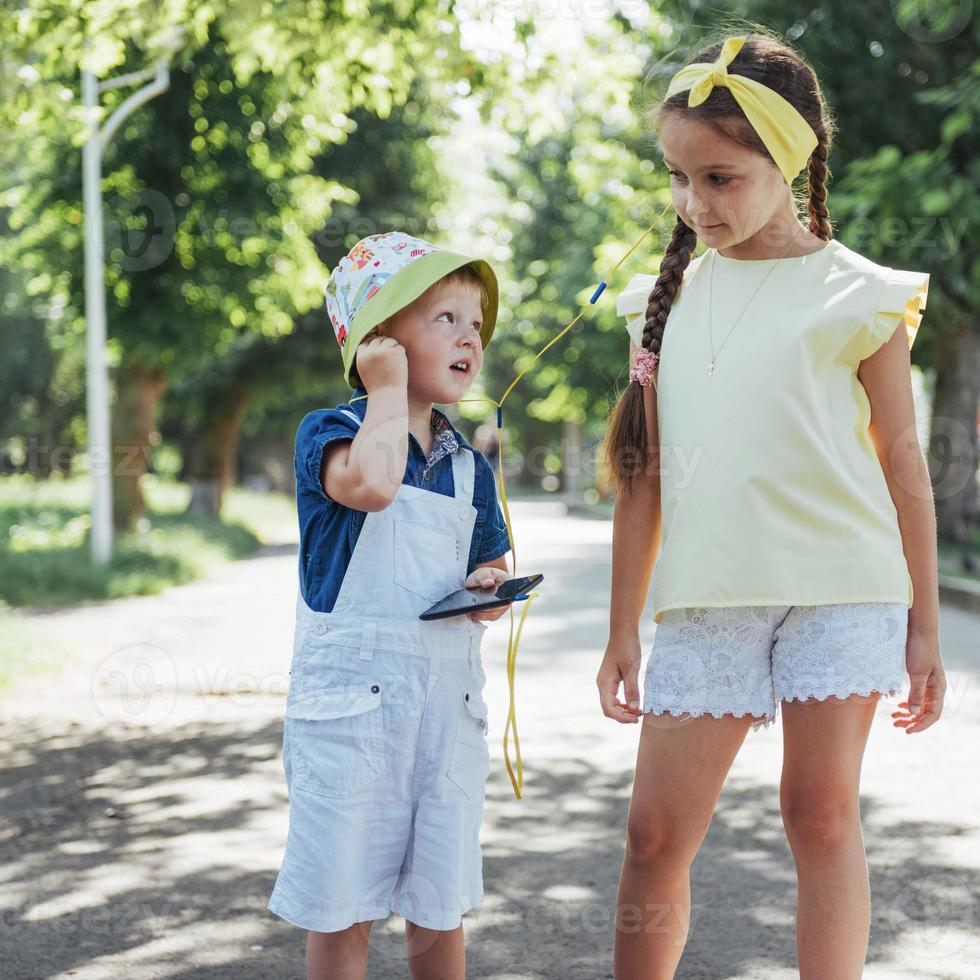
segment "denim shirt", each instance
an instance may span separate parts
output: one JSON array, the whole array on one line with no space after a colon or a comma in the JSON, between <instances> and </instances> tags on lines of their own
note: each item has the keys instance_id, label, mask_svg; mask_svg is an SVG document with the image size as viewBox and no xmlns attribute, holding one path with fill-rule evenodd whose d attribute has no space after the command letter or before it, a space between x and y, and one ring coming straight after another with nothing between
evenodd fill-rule
<instances>
[{"instance_id":1,"label":"denim shirt","mask_svg":"<svg viewBox=\"0 0 980 980\"><path fill-rule=\"evenodd\" d=\"M306 602L314 611L331 612L339 592L367 512L350 509L329 497L319 479L324 448L333 441L354 439L358 427L341 409L353 411L362 421L367 411L367 398L328 409L313 410L300 421L295 440L294 468L300 537L299 568L300 589ZM473 449L440 410L433 408L430 424L434 439L427 458L415 436L409 432L407 463L403 483L453 497L454 491L451 453ZM468 563L468 575L478 565L491 562L510 551L507 528L497 499L495 477L486 456L474 450L475 475L473 503L477 510ZM354 391L352 399L367 393L361 386Z\"/></svg>"}]
</instances>

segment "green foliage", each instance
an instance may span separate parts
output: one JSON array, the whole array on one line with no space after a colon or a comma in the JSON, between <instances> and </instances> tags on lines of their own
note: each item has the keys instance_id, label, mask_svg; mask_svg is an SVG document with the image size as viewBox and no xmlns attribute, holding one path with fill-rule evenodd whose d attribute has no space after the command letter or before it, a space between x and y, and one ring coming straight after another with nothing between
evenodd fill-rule
<instances>
[{"instance_id":1,"label":"green foliage","mask_svg":"<svg viewBox=\"0 0 980 980\"><path fill-rule=\"evenodd\" d=\"M506 107L507 126L520 135L495 161L492 174L500 182L506 207L498 219L511 251L505 292L508 322L487 359L487 389L499 398L517 372L529 370L507 401L506 419L521 443L542 438L541 423L580 422L599 435L617 388L626 382L628 340L614 309L616 294L636 272L655 272L661 258L658 252L673 222L665 220L609 281L607 289L596 305L587 305L594 289L670 201L665 176L655 173L651 143L645 131L637 83L650 50L624 21L588 24L568 51L568 40L552 50L546 33L527 36L528 60L542 65L523 98ZM535 363L532 356L560 332L585 304L585 316ZM539 424L524 424L525 414Z\"/></svg>"},{"instance_id":2,"label":"green foliage","mask_svg":"<svg viewBox=\"0 0 980 980\"><path fill-rule=\"evenodd\" d=\"M305 411L347 399L336 344L321 307L326 271L361 236L396 226L492 260L502 281L502 311L478 391L499 399L519 371L528 370L508 399L505 422L516 446L557 445L564 419L582 422L589 440L599 436L628 368L626 335L614 310L615 295L635 272L656 273L674 211L613 278L596 306L536 362L533 358L584 305L601 277L670 202L668 183L642 115L655 91L705 32L749 30L754 20L784 34L814 65L838 125L828 205L842 240L880 262L932 273L928 316L913 356L929 361L932 332L951 314L969 316L980 285L976 140L980 94L976 17L960 22L955 4L929 24L921 4L833 0L792 18L777 0L741 3L730 14L668 2L603 18L443 0L131 1L123 5L71 0L25 0L0 12L0 77L5 93L0 120L0 281L5 338L18 353L0 368L1 436L73 446L82 438L83 320L80 149L85 132L79 94L79 67L86 63L103 78L144 67L162 55L172 64L170 89L130 117L105 153L108 308L113 361L163 368L169 382L161 428L170 443L183 443L236 392L247 391L246 435L290 440ZM493 416L490 404L470 403L461 409L473 421ZM130 93L106 92L104 117ZM185 29L176 55L167 49L175 24Z\"/></svg>"},{"instance_id":3,"label":"green foliage","mask_svg":"<svg viewBox=\"0 0 980 980\"><path fill-rule=\"evenodd\" d=\"M0 130L17 135L0 145L0 169L12 178L0 187L0 215L12 232L0 244L0 267L7 267L48 303L44 312L22 302L8 312L45 325L31 336L55 335L47 348L65 353L76 372L83 362L83 277L80 148L86 134L80 100L79 71L83 63L103 78L144 67L159 55L171 62L170 87L130 116L104 153L107 309L112 363L162 369L170 383L180 382L178 406L205 411L219 400L206 381L213 376L226 390L238 383L236 365L259 408L296 391L296 354L303 360L309 345L293 345L278 356L276 342L293 334L299 321L314 309L324 355L334 342L319 310L327 268L351 243L354 216L376 228L422 219L442 196L427 139L462 84L482 84L485 68L460 48L458 26L445 2L289 0L275 4L186 2L113 4L35 1L0 13L1 71L9 97L0 108ZM20 375L12 389L22 402L40 385L51 390L56 357L45 380ZM104 120L131 92L124 88L103 93ZM323 372L313 365L306 388L323 390ZM167 50L176 24L185 30L176 55ZM326 246L317 238L339 223L342 233ZM266 373L248 369L265 357ZM343 154L348 142L360 150Z\"/></svg>"},{"instance_id":4,"label":"green foliage","mask_svg":"<svg viewBox=\"0 0 980 980\"><path fill-rule=\"evenodd\" d=\"M173 490L150 494L151 501L162 501L162 506L152 507L138 533L118 537L110 566L94 570L89 560L88 482L81 480L49 480L40 485L27 475L0 479L0 600L15 606L27 604L53 604L160 592L164 587L193 580L219 561L242 557L255 551L259 543L257 536L243 525L201 517L193 517L177 512Z\"/></svg>"},{"instance_id":5,"label":"green foliage","mask_svg":"<svg viewBox=\"0 0 980 980\"><path fill-rule=\"evenodd\" d=\"M971 316L980 287L978 224L980 220L980 165L976 137L980 121L980 63L977 58L980 24L965 6L877 2L856 4L833 0L791 26L796 46L814 66L839 127L829 166L833 174L828 201L831 217L843 242L883 265L930 272L930 292L921 337L912 353L918 364L933 361L934 335L952 321ZM776 2L750 3L751 15L781 27L784 7Z\"/></svg>"}]
</instances>

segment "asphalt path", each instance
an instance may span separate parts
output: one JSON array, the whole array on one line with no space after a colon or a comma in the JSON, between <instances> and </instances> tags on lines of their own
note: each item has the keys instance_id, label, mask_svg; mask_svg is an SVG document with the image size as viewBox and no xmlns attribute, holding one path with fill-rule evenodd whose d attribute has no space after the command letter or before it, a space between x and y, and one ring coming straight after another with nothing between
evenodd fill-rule
<instances>
[{"instance_id":1,"label":"asphalt path","mask_svg":"<svg viewBox=\"0 0 980 980\"><path fill-rule=\"evenodd\" d=\"M209 578L155 595L33 614L32 629L68 654L62 671L27 677L0 694L0 979L49 978L303 978L305 934L266 910L285 839L288 813L280 750L296 584L295 543L285 542L215 571ZM486 902L465 917L468 977L496 980L600 980L611 976L612 922L640 725L621 726L600 714L594 679L606 643L611 527L609 520L567 515L560 504L513 503L519 573L542 572L547 577L528 615L518 661L518 721L524 765L524 798L516 801L503 763L508 617L490 625L484 644L492 760L483 833ZM940 637L949 680L945 717L930 730L912 737L891 726L892 702L880 701L862 769L862 812L872 891L872 930L866 977L875 980L980 978L980 697L980 615L943 606ZM795 977L795 872L779 814L782 722L748 735L734 763L692 874L692 924L678 978L777 980ZM372 929L369 978L404 978L403 920L394 916ZM655 628L649 615L640 634L648 653Z\"/></svg>"}]
</instances>

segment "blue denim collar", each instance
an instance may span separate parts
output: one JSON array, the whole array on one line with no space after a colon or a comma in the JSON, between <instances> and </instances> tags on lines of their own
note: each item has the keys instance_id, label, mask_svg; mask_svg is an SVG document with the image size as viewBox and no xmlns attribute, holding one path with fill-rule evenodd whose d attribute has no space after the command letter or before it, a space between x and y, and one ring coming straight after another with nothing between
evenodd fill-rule
<instances>
[{"instance_id":1,"label":"blue denim collar","mask_svg":"<svg viewBox=\"0 0 980 980\"><path fill-rule=\"evenodd\" d=\"M430 422L430 430L434 437L433 443L426 461L425 472L429 470L443 457L456 452L461 448L469 445L443 412L433 406ZM363 419L367 409L367 399L362 397L357 401L352 401L351 406ZM353 390L352 399L367 395L366 389L361 386Z\"/></svg>"}]
</instances>

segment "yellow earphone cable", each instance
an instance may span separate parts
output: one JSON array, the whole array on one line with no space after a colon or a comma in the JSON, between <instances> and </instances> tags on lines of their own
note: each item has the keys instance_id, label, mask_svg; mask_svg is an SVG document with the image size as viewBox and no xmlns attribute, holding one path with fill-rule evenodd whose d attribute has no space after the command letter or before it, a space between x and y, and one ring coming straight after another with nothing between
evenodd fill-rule
<instances>
[{"instance_id":1,"label":"yellow earphone cable","mask_svg":"<svg viewBox=\"0 0 980 980\"><path fill-rule=\"evenodd\" d=\"M489 402L497 407L498 453L498 473L500 484L501 501L513 557L514 576L517 577L517 561L516 548L506 493L503 465L504 450L503 435L503 404L516 385L531 369L537 360L581 319L590 305L594 305L607 287L607 283L644 240L654 231L664 214L673 206L672 201L657 218L655 222L644 232L615 264L574 318L534 356L530 365L518 374L498 401L489 397L461 399L460 402ZM505 764L517 799L522 799L523 771L516 717L515 685L517 652L524 623L531 604L539 593L531 592L524 604L515 638L513 604L509 605L510 629L506 667L509 693L509 704L503 742ZM516 777L510 761L508 747L508 731L513 730L517 769ZM360 400L369 396L363 395L350 401Z\"/></svg>"}]
</instances>

